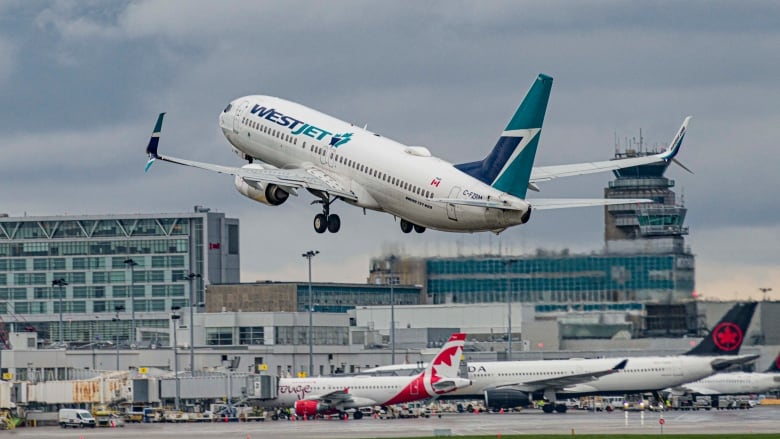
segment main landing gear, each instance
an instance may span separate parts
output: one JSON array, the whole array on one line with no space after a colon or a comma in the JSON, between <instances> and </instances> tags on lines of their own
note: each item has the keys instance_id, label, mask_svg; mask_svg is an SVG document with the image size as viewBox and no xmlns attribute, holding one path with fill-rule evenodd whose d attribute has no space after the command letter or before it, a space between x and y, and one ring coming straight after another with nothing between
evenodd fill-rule
<instances>
[{"instance_id":1,"label":"main landing gear","mask_svg":"<svg viewBox=\"0 0 780 439\"><path fill-rule=\"evenodd\" d=\"M403 233L409 233L413 230L417 233L423 233L426 229L425 227L414 224L404 219L401 219L400 224L401 229Z\"/></svg>"},{"instance_id":2,"label":"main landing gear","mask_svg":"<svg viewBox=\"0 0 780 439\"><path fill-rule=\"evenodd\" d=\"M332 201L328 195L323 195L321 200L315 201L311 204L320 203L323 207L323 212L315 216L313 224L316 232L321 234L327 230L331 233L337 233L340 229L341 222L339 216L335 214L330 214L329 211L330 204L335 201L335 197Z\"/></svg>"}]
</instances>

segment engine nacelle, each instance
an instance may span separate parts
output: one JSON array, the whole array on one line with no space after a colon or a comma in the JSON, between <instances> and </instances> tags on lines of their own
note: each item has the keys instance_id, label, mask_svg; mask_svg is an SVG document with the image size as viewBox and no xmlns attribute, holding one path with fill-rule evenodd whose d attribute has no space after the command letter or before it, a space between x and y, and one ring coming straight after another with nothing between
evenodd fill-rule
<instances>
[{"instance_id":1,"label":"engine nacelle","mask_svg":"<svg viewBox=\"0 0 780 439\"><path fill-rule=\"evenodd\" d=\"M486 390L484 393L485 406L490 409L506 409L518 407L527 407L532 403L527 393L516 389L494 389L492 390Z\"/></svg>"},{"instance_id":2,"label":"engine nacelle","mask_svg":"<svg viewBox=\"0 0 780 439\"><path fill-rule=\"evenodd\" d=\"M251 199L267 205L275 206L283 204L289 198L289 193L274 184L265 184L254 181L248 181L236 175L234 183L239 193ZM265 169L257 164L249 164L242 167L246 168Z\"/></svg>"},{"instance_id":3,"label":"engine nacelle","mask_svg":"<svg viewBox=\"0 0 780 439\"><path fill-rule=\"evenodd\" d=\"M324 414L333 411L327 404L324 404L316 400L299 400L295 402L294 408L296 415L305 417L312 416L319 414Z\"/></svg>"}]
</instances>

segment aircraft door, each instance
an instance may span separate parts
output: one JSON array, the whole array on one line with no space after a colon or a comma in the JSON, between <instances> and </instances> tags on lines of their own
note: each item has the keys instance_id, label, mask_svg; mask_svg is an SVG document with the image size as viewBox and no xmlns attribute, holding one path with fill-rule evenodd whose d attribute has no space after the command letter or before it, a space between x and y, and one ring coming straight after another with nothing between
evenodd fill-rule
<instances>
[{"instance_id":1,"label":"aircraft door","mask_svg":"<svg viewBox=\"0 0 780 439\"><path fill-rule=\"evenodd\" d=\"M448 202L447 207L447 212L448 218L454 221L458 220L457 218L456 205ZM458 198L460 192L460 188L456 186L452 188L448 198L454 199Z\"/></svg>"},{"instance_id":2,"label":"aircraft door","mask_svg":"<svg viewBox=\"0 0 780 439\"><path fill-rule=\"evenodd\" d=\"M336 164L336 152L332 149L329 148L329 151L327 152L328 162L329 167L334 168Z\"/></svg>"},{"instance_id":3,"label":"aircraft door","mask_svg":"<svg viewBox=\"0 0 780 439\"><path fill-rule=\"evenodd\" d=\"M249 101L244 101L239 104L235 113L233 124L233 132L237 134L239 131L241 120L249 106Z\"/></svg>"}]
</instances>

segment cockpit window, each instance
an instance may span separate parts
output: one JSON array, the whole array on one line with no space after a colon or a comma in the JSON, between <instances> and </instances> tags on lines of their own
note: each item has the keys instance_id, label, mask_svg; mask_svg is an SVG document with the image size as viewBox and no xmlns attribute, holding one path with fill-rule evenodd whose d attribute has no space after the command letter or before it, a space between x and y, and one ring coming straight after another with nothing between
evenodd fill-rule
<instances>
[{"instance_id":1,"label":"cockpit window","mask_svg":"<svg viewBox=\"0 0 780 439\"><path fill-rule=\"evenodd\" d=\"M223 111L223 113L226 113L230 111L232 107L232 104L228 104L226 108Z\"/></svg>"}]
</instances>

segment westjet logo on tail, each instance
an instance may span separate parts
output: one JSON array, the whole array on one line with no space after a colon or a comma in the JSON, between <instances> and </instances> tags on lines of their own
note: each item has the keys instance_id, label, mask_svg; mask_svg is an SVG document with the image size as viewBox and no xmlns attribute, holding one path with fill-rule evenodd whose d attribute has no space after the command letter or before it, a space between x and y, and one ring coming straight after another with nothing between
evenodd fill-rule
<instances>
[{"instance_id":1,"label":"westjet logo on tail","mask_svg":"<svg viewBox=\"0 0 780 439\"><path fill-rule=\"evenodd\" d=\"M268 108L256 104L249 112L283 127L288 127L293 135L304 135L321 141L327 136L331 136L330 145L336 148L345 144L351 140L352 133L335 134L277 111L273 108Z\"/></svg>"}]
</instances>

